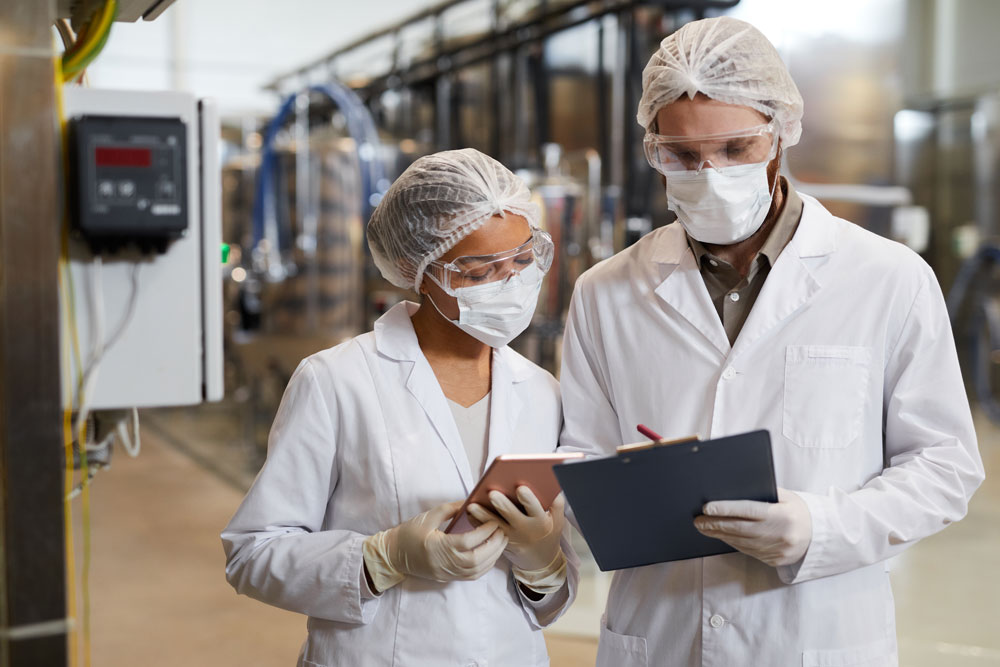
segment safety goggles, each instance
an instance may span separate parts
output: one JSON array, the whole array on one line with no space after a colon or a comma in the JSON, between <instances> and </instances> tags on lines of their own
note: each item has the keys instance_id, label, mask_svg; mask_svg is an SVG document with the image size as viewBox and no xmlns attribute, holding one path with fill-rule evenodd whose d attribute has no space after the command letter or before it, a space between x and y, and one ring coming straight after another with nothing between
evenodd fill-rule
<instances>
[{"instance_id":1,"label":"safety goggles","mask_svg":"<svg viewBox=\"0 0 1000 667\"><path fill-rule=\"evenodd\" d=\"M507 283L515 278L523 283L540 281L552 264L554 247L550 234L538 229L532 229L532 237L523 244L511 250L489 255L463 256L444 262L437 260L428 263L428 274L448 295L457 296L456 289L476 287L475 294L478 299L487 299L507 288Z\"/></svg>"},{"instance_id":2,"label":"safety goggles","mask_svg":"<svg viewBox=\"0 0 1000 667\"><path fill-rule=\"evenodd\" d=\"M706 165L719 169L727 167L767 162L773 159L777 152L779 135L776 120L736 132L697 136L668 136L647 132L643 142L646 159L652 168L665 175L678 171L692 171L701 172Z\"/></svg>"}]
</instances>

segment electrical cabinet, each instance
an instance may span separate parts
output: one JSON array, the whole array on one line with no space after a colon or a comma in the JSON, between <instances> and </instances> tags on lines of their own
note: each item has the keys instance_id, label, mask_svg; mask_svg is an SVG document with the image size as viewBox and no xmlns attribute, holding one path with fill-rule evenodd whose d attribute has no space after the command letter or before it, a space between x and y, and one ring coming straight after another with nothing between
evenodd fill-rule
<instances>
[{"instance_id":1,"label":"electrical cabinet","mask_svg":"<svg viewBox=\"0 0 1000 667\"><path fill-rule=\"evenodd\" d=\"M70 131L71 159L67 177L72 195L68 202L72 230L69 242L69 270L73 295L70 307L76 330L75 340L65 340L65 349L79 348L69 359L72 379L89 372L92 377L85 399L89 409L190 405L223 397L222 305L219 123L214 104L186 93L106 90L70 87L64 91L65 114Z\"/></svg>"}]
</instances>

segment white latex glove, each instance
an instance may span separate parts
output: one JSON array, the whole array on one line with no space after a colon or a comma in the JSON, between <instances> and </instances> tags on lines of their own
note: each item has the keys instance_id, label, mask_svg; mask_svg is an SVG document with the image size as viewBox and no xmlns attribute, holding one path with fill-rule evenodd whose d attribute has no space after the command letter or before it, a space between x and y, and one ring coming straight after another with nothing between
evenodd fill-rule
<instances>
[{"instance_id":1,"label":"white latex glove","mask_svg":"<svg viewBox=\"0 0 1000 667\"><path fill-rule=\"evenodd\" d=\"M514 567L526 571L535 571L548 568L561 553L560 541L564 525L565 497L561 492L553 502L549 511L544 510L534 493L527 486L519 486L515 492L524 512L502 493L494 490L488 495L497 515L477 504L470 504L467 510L472 517L484 524L499 521L508 539L505 555Z\"/></svg>"},{"instance_id":2,"label":"white latex glove","mask_svg":"<svg viewBox=\"0 0 1000 667\"><path fill-rule=\"evenodd\" d=\"M497 521L485 522L474 530L460 534L445 534L440 528L441 524L453 517L464 501L456 501L437 506L398 525L365 539L363 550L365 566L379 593L398 583L407 575L443 582L454 580L470 580L477 579L491 569L502 554L507 544L507 538Z\"/></svg>"},{"instance_id":3,"label":"white latex glove","mask_svg":"<svg viewBox=\"0 0 1000 667\"><path fill-rule=\"evenodd\" d=\"M707 503L703 508L704 514L694 519L695 527L704 535L721 540L738 550L774 567L796 564L805 554L812 540L812 521L807 505L795 492L778 488L778 503L747 501L716 501Z\"/></svg>"}]
</instances>

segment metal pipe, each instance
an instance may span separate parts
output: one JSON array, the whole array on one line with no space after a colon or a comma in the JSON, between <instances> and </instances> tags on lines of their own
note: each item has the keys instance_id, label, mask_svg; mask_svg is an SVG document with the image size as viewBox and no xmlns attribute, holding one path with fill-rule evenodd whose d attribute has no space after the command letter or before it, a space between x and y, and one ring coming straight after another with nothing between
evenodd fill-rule
<instances>
[{"instance_id":1,"label":"metal pipe","mask_svg":"<svg viewBox=\"0 0 1000 667\"><path fill-rule=\"evenodd\" d=\"M0 116L0 250L0 664L15 667L34 665L65 665L68 653L63 500L64 450L62 444L60 374L60 311L57 285L62 183L61 144L57 121L51 37L51 28L55 20L55 2L0 2L0 33L4 34L3 73L0 84L3 112Z\"/></svg>"},{"instance_id":2,"label":"metal pipe","mask_svg":"<svg viewBox=\"0 0 1000 667\"><path fill-rule=\"evenodd\" d=\"M609 184L618 195L617 206L621 207L627 191L625 187L626 149L626 120L625 116L627 89L628 59L628 17L623 13L614 14L615 59L611 85L611 108L609 151L608 159L610 163ZM624 228L615 239L615 226L612 225L610 240L602 237L602 241L609 242L613 251L624 248ZM622 211L618 209L613 217L614 221L620 219Z\"/></svg>"},{"instance_id":3,"label":"metal pipe","mask_svg":"<svg viewBox=\"0 0 1000 667\"><path fill-rule=\"evenodd\" d=\"M643 4L643 0L577 0L528 20L514 24L491 36L489 40L476 41L447 50L440 50L428 58L414 63L401 72L392 72L375 78L364 87L375 90L385 89L388 77L396 77L405 85L432 78L444 72L471 65L504 51L510 51L528 43L540 41L552 34L581 24L610 13L618 12ZM314 69L326 66L335 58L378 38L401 30L412 23L432 17L440 18L443 11L465 0L452 0L421 12L395 25L370 34L302 67L277 77L265 85L265 89L278 91L287 79L304 76ZM669 3L669 9L697 8L712 9L724 9L734 7L740 0L683 0ZM439 67L442 62L448 63L446 68Z\"/></svg>"},{"instance_id":4,"label":"metal pipe","mask_svg":"<svg viewBox=\"0 0 1000 667\"><path fill-rule=\"evenodd\" d=\"M422 20L438 16L449 8L467 0L446 0L438 4L415 13L403 20L386 27L367 34L316 59L302 66L278 76L266 85L264 89L277 90L282 82L287 79L306 75L315 69L330 65L339 56L361 47L367 43L390 34L398 33L405 27Z\"/></svg>"},{"instance_id":5,"label":"metal pipe","mask_svg":"<svg viewBox=\"0 0 1000 667\"><path fill-rule=\"evenodd\" d=\"M306 269L306 293L305 298L306 326L309 331L318 330L318 310L319 282L316 252L317 248L318 217L314 202L313 171L311 167L312 158L311 154L309 120L310 96L307 91L296 96L294 129L295 137L295 183L296 209L299 227L296 245L303 253Z\"/></svg>"}]
</instances>

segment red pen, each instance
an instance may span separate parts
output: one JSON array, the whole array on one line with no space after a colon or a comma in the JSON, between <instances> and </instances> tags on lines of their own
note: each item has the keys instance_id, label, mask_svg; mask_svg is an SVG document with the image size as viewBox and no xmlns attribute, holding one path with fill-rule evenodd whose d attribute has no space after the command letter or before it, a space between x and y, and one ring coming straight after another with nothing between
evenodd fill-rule
<instances>
[{"instance_id":1,"label":"red pen","mask_svg":"<svg viewBox=\"0 0 1000 667\"><path fill-rule=\"evenodd\" d=\"M642 435L654 441L658 441L663 440L663 437L648 427L642 424L638 424L636 428Z\"/></svg>"}]
</instances>

